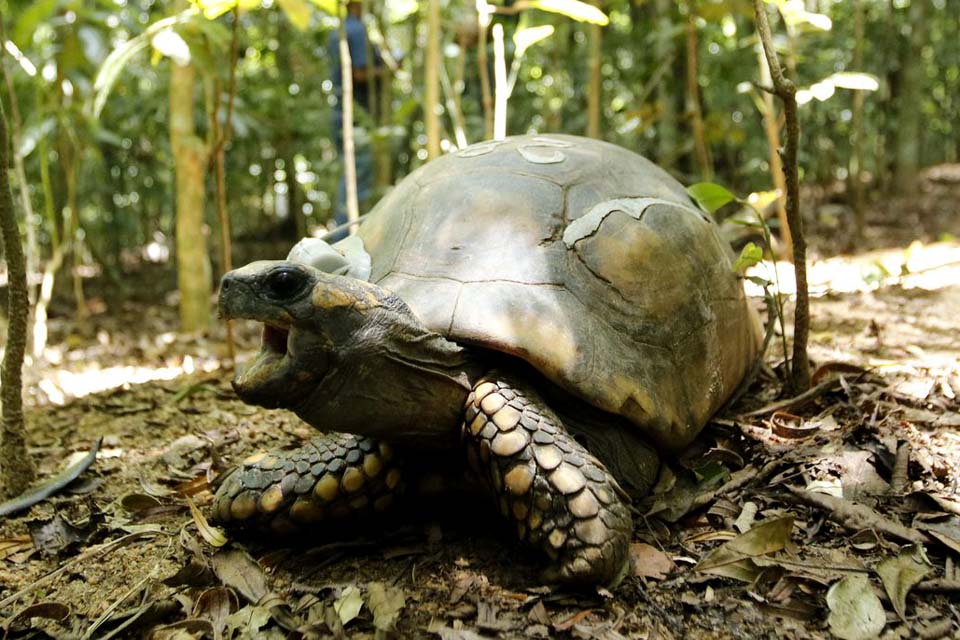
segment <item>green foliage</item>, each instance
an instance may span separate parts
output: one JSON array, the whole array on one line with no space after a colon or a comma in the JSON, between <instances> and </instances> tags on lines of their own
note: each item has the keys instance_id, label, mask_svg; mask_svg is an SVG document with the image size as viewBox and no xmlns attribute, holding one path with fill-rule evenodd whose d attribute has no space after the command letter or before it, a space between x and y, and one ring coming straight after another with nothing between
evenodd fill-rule
<instances>
[{"instance_id":1,"label":"green foliage","mask_svg":"<svg viewBox=\"0 0 960 640\"><path fill-rule=\"evenodd\" d=\"M739 200L734 194L724 187L715 183L702 182L690 186L687 189L688 194L696 201L699 206L709 213L713 214L722 207L731 202Z\"/></svg>"},{"instance_id":2,"label":"green foliage","mask_svg":"<svg viewBox=\"0 0 960 640\"><path fill-rule=\"evenodd\" d=\"M583 22L605 26L609 23L609 19L601 10L594 6L578 0L520 0L517 5L563 15L579 22Z\"/></svg>"},{"instance_id":3,"label":"green foliage","mask_svg":"<svg viewBox=\"0 0 960 640\"><path fill-rule=\"evenodd\" d=\"M742 249L737 259L733 265L732 270L737 273L741 273L750 267L762 262L763 258L763 249L752 242L748 242Z\"/></svg>"}]
</instances>

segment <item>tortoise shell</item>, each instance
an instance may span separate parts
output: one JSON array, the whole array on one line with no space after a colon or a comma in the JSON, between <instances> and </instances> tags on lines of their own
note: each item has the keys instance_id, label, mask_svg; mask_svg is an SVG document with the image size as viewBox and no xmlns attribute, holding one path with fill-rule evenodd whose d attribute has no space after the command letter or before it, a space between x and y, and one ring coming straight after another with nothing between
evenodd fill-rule
<instances>
[{"instance_id":1,"label":"tortoise shell","mask_svg":"<svg viewBox=\"0 0 960 640\"><path fill-rule=\"evenodd\" d=\"M675 449L688 444L744 378L759 350L760 326L731 267L732 253L711 217L696 208L679 182L645 158L609 143L572 136L516 136L503 141L477 144L430 162L409 175L378 204L357 232L372 259L370 281L397 293L429 328L454 341L520 357L557 385L602 410L625 417L662 448Z\"/></svg>"}]
</instances>

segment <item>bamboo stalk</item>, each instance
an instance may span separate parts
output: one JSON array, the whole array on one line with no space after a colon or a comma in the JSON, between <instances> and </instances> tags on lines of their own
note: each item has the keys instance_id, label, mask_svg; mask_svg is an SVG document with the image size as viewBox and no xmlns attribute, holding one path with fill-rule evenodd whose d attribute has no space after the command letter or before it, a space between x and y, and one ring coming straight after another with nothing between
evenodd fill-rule
<instances>
[{"instance_id":1,"label":"bamboo stalk","mask_svg":"<svg viewBox=\"0 0 960 640\"><path fill-rule=\"evenodd\" d=\"M487 51L488 31L491 19L491 13L485 0L477 0L476 4L478 16L478 60L485 128L485 139L492 139L494 135L494 123L493 102L489 72L489 63Z\"/></svg>"},{"instance_id":2,"label":"bamboo stalk","mask_svg":"<svg viewBox=\"0 0 960 640\"><path fill-rule=\"evenodd\" d=\"M340 23L338 31L338 42L340 57L342 88L341 104L343 116L342 128L344 163L344 177L346 189L346 201L348 222L355 223L359 217L359 210L356 175L356 161L353 122L353 66L346 34L346 19L347 13L346 0L342 0L340 8ZM355 227L351 226L351 233L355 233Z\"/></svg>"},{"instance_id":3,"label":"bamboo stalk","mask_svg":"<svg viewBox=\"0 0 960 640\"><path fill-rule=\"evenodd\" d=\"M443 63L441 55L440 10L440 0L429 0L428 7L427 38L426 56L424 68L425 88L424 120L426 129L428 158L432 159L441 156L441 131L439 111L440 99L440 67Z\"/></svg>"},{"instance_id":4,"label":"bamboo stalk","mask_svg":"<svg viewBox=\"0 0 960 640\"><path fill-rule=\"evenodd\" d=\"M495 94L493 140L503 140L506 136L506 126L507 104L509 93L506 71L504 38L503 27L500 23L493 25L492 31L494 52Z\"/></svg>"}]
</instances>

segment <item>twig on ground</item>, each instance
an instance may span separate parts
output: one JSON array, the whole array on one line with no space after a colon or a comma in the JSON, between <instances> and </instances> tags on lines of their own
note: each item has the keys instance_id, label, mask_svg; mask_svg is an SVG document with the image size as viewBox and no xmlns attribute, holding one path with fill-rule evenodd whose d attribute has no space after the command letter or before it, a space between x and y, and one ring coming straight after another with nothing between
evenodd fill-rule
<instances>
[{"instance_id":1,"label":"twig on ground","mask_svg":"<svg viewBox=\"0 0 960 640\"><path fill-rule=\"evenodd\" d=\"M888 518L868 507L829 495L808 491L800 488L787 486L787 490L802 502L827 512L831 519L844 528L854 532L860 531L864 529L874 529L878 531L903 540L916 543L925 543L931 541L925 534L905 526Z\"/></svg>"},{"instance_id":2,"label":"twig on ground","mask_svg":"<svg viewBox=\"0 0 960 640\"><path fill-rule=\"evenodd\" d=\"M774 412L780 410L791 410L804 404L827 392L832 391L841 386L840 378L833 378L819 384L803 393L793 397L771 403L759 409L739 415L740 418L752 417Z\"/></svg>"}]
</instances>

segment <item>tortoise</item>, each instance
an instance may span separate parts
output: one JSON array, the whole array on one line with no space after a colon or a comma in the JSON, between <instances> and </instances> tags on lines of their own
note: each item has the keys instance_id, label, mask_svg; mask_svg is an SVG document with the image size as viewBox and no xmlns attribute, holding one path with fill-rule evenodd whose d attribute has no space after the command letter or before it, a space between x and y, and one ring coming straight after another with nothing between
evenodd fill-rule
<instances>
[{"instance_id":1,"label":"tortoise","mask_svg":"<svg viewBox=\"0 0 960 640\"><path fill-rule=\"evenodd\" d=\"M626 574L632 527L630 500L648 493L658 474L660 458L686 447L739 385L759 352L760 325L731 266L732 254L711 217L696 207L679 182L645 158L610 143L567 135L525 136L477 144L427 163L409 175L381 200L353 236L331 246L320 240L303 240L284 261L258 261L223 275L218 301L222 316L263 322L262 345L253 363L232 383L240 398L249 403L289 409L323 433L295 451L255 454L221 477L212 509L215 520L229 526L257 526L281 533L346 522L388 509L434 461L455 462L485 491L522 540L543 550L550 560L543 577L555 582L613 586Z\"/></svg>"}]
</instances>

